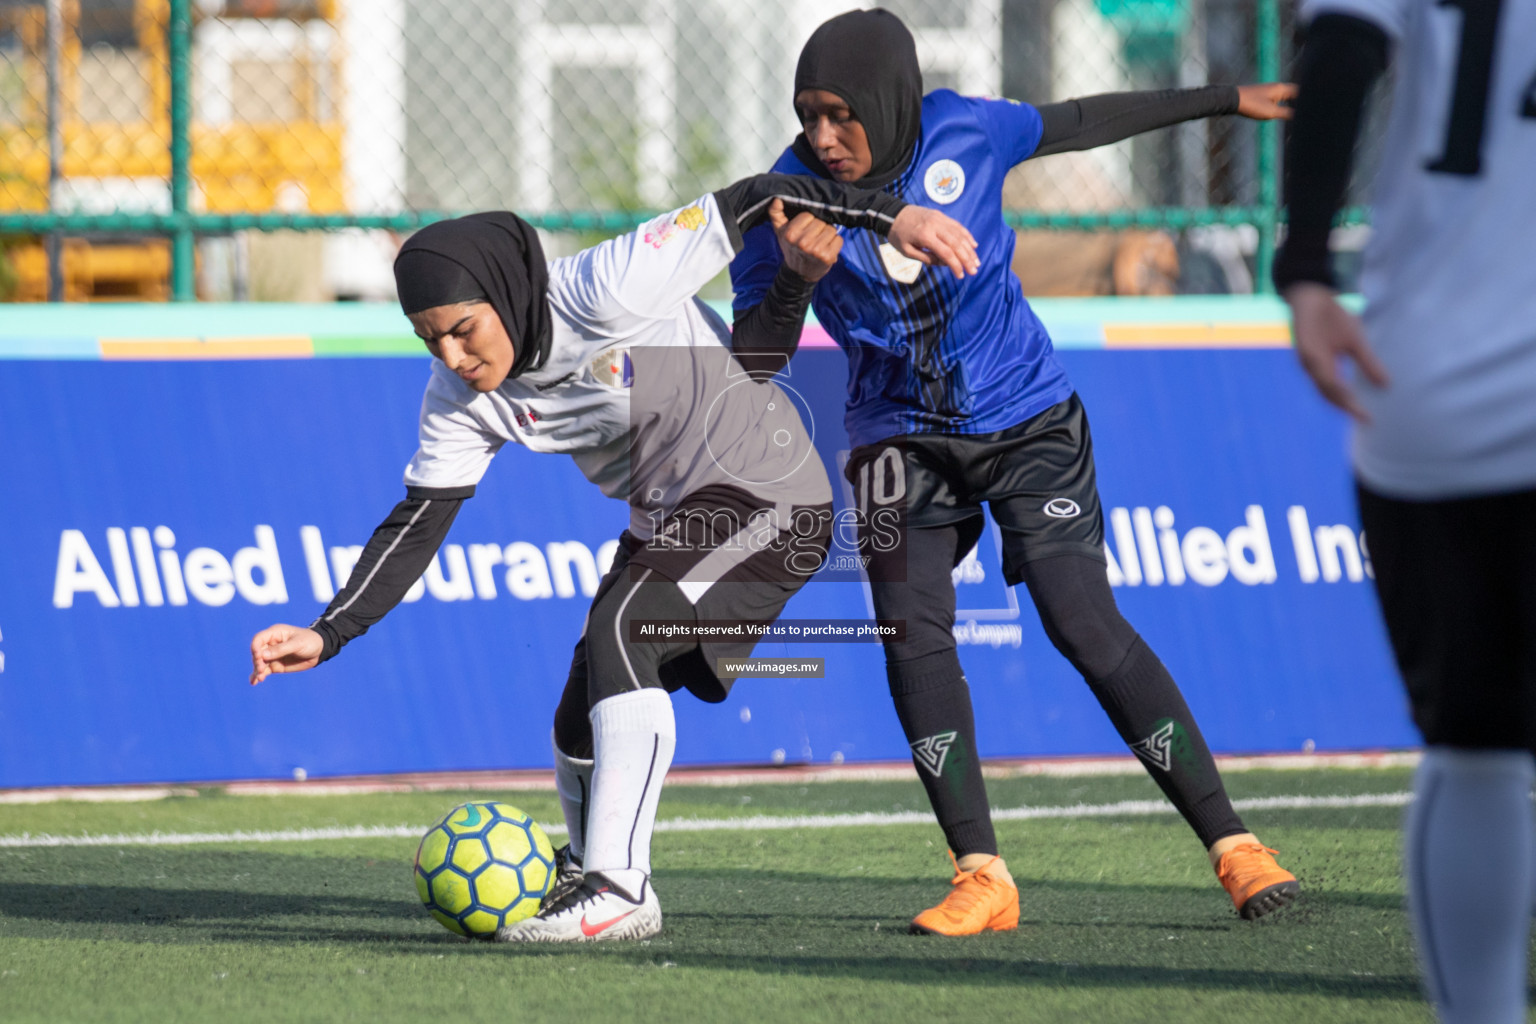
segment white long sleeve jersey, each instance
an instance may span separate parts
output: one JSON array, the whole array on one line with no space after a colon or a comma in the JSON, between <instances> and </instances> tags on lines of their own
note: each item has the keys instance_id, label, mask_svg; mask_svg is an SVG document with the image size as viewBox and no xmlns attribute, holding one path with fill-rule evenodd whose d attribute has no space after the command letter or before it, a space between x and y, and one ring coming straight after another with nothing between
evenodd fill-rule
<instances>
[{"instance_id":1,"label":"white long sleeve jersey","mask_svg":"<svg viewBox=\"0 0 1536 1024\"><path fill-rule=\"evenodd\" d=\"M1375 491L1412 500L1465 496L1536 487L1536 0L1303 0L1304 18L1338 12L1379 26L1393 43L1394 88L1381 168L1375 183L1373 223L1362 276L1365 333L1392 378L1386 389L1359 382L1361 400L1372 421L1356 430L1353 457L1359 477Z\"/></svg>"},{"instance_id":2,"label":"white long sleeve jersey","mask_svg":"<svg viewBox=\"0 0 1536 1024\"><path fill-rule=\"evenodd\" d=\"M712 194L577 255L550 261L551 347L545 363L483 394L435 360L421 409L419 447L403 476L407 487L451 489L477 485L497 451L509 440L534 451L570 454L586 477L607 495L631 503L630 531L644 540L685 495L709 485L733 485L781 505L830 503L831 486L813 447L811 429L783 389L773 383L753 381L731 356L729 327L694 294L728 265L735 253L731 232Z\"/></svg>"}]
</instances>

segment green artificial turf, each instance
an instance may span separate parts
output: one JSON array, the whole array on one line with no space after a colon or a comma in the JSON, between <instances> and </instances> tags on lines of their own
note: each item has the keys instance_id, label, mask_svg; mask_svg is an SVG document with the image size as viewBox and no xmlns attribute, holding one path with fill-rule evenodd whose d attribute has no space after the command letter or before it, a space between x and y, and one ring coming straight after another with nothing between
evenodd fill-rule
<instances>
[{"instance_id":1,"label":"green artificial turf","mask_svg":"<svg viewBox=\"0 0 1536 1024\"><path fill-rule=\"evenodd\" d=\"M458 941L424 914L409 880L413 838L0 849L0 1021L717 1021L1212 1021L1430 1021L1418 991L1402 902L1398 862L1399 807L1250 811L1245 819L1303 880L1302 902L1268 919L1250 924L1236 918L1196 841L1173 814L999 822L999 839L1023 893L1018 931L957 939L907 936L906 921L945 892L949 866L935 825L660 832L653 851L666 931L647 943L525 948ZM0 805L0 836L212 832L430 823L461 799L502 798L549 822L559 818L551 792L235 797L208 790L197 796L134 804ZM921 810L926 804L917 782L670 787L659 815L664 819ZM1234 798L1402 792L1407 771L1248 771L1227 778ZM988 784L996 807L1096 804L1158 796L1145 777L998 779Z\"/></svg>"}]
</instances>

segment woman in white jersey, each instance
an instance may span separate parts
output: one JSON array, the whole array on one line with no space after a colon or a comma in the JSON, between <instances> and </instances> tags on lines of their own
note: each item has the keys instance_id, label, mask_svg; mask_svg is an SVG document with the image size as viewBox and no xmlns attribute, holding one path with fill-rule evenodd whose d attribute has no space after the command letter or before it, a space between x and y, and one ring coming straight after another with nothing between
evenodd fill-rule
<instances>
[{"instance_id":1,"label":"woman in white jersey","mask_svg":"<svg viewBox=\"0 0 1536 1024\"><path fill-rule=\"evenodd\" d=\"M374 532L345 587L309 628L275 624L252 639L253 685L273 673L312 669L380 619L421 575L497 450L510 440L535 451L567 453L605 494L629 501L632 521L592 603L556 718L554 736L557 782L571 839L557 882L536 916L498 932L502 941L578 941L644 937L660 931L662 914L650 881L649 845L659 792L676 743L670 692L684 687L706 700L722 700L730 685L712 671L717 658L750 654L752 639L630 641L636 619L768 623L822 562L830 535L831 488L799 416L774 384L754 380L731 358L728 327L693 294L729 264L749 226L799 211L878 231L909 256L973 273L977 262L970 233L948 218L884 195L827 182L766 175L750 178L572 257L546 263L534 229L511 213L480 214L428 226L408 240L394 266L402 307L435 359L421 410L419 449L404 473L407 496Z\"/></svg>"},{"instance_id":2,"label":"woman in white jersey","mask_svg":"<svg viewBox=\"0 0 1536 1024\"><path fill-rule=\"evenodd\" d=\"M1405 833L1409 903L1426 986L1442 1020L1454 1024L1513 1024L1526 1020L1527 957L1536 874L1536 822L1530 797L1536 736L1536 0L1305 0L1308 38L1299 61L1294 129L1286 163L1290 233L1275 265L1275 280L1293 311L1297 354L1323 396L1355 417L1353 457L1359 503L1388 632L1425 748ZM1395 65L1393 95L1362 278L1365 312L1358 320L1337 304L1328 256L1328 231L1342 203L1364 98L1389 61ZM1355 361L1362 373L1353 384L1339 374L1340 359Z\"/></svg>"}]
</instances>

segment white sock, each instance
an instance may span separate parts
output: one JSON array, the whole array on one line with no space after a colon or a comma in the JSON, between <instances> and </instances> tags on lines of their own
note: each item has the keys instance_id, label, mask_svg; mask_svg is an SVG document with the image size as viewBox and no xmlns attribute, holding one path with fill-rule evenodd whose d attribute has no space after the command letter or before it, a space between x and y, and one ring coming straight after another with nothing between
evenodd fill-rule
<instances>
[{"instance_id":1,"label":"white sock","mask_svg":"<svg viewBox=\"0 0 1536 1024\"><path fill-rule=\"evenodd\" d=\"M1522 1024L1526 1019L1526 969L1536 858L1531 789L1536 770L1530 753L1518 750L1473 750L1440 746L1427 748L1415 779L1415 799L1407 817L1405 861L1411 917L1426 987L1443 1024Z\"/></svg>"},{"instance_id":2,"label":"white sock","mask_svg":"<svg viewBox=\"0 0 1536 1024\"><path fill-rule=\"evenodd\" d=\"M552 730L551 743L554 753L555 781L568 833L568 840L572 856L579 862L584 862L586 823L586 813L590 795L594 761L567 756L555 743Z\"/></svg>"},{"instance_id":3,"label":"white sock","mask_svg":"<svg viewBox=\"0 0 1536 1024\"><path fill-rule=\"evenodd\" d=\"M650 872L650 846L661 786L675 750L675 723L670 696L660 688L645 688L600 700L590 712L594 738L594 766L588 810L584 867L587 872L599 871L637 898Z\"/></svg>"}]
</instances>

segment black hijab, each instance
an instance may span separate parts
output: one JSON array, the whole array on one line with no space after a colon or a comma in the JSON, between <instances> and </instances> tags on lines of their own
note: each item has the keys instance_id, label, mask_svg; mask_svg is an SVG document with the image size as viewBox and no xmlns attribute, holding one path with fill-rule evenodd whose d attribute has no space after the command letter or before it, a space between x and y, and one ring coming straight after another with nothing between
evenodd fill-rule
<instances>
[{"instance_id":1,"label":"black hijab","mask_svg":"<svg viewBox=\"0 0 1536 1024\"><path fill-rule=\"evenodd\" d=\"M869 175L851 184L865 188L879 188L896 179L908 166L921 131L922 80L913 37L901 20L887 10L851 11L828 20L816 29L801 52L795 73L794 96L809 88L830 91L844 100L865 129L873 157ZM823 178L831 178L802 133L794 141L792 151L810 169Z\"/></svg>"},{"instance_id":2,"label":"black hijab","mask_svg":"<svg viewBox=\"0 0 1536 1024\"><path fill-rule=\"evenodd\" d=\"M415 233L404 243L393 265L401 308L407 315L438 306L473 300L488 301L496 311L514 345L514 357L509 378L544 364L551 342L547 264L533 226L510 212L487 212L434 223Z\"/></svg>"}]
</instances>

